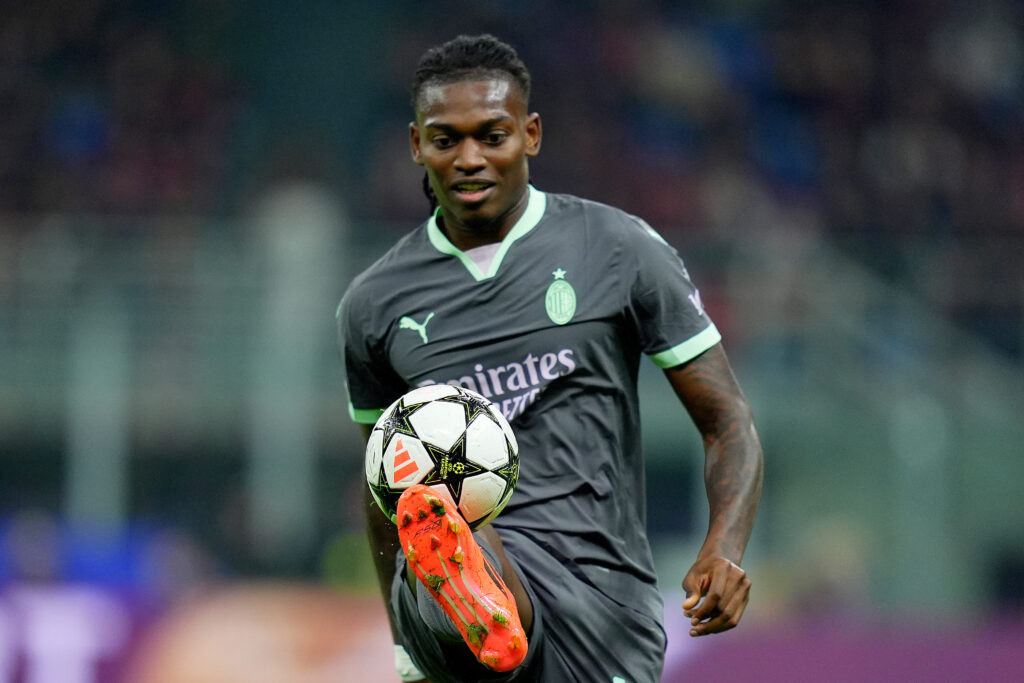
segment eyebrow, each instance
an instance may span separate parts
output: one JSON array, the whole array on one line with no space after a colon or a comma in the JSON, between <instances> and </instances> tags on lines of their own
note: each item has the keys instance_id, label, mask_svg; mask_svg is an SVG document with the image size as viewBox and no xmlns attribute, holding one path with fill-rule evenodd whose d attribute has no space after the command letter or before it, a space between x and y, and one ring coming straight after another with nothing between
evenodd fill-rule
<instances>
[{"instance_id":1,"label":"eyebrow","mask_svg":"<svg viewBox=\"0 0 1024 683\"><path fill-rule=\"evenodd\" d=\"M428 120L423 123L424 127L436 129L446 133L452 134L459 133L458 129L454 125L438 122L432 122ZM479 125L473 130L479 131L488 129L500 123L512 120L512 116L503 115L486 120Z\"/></svg>"}]
</instances>

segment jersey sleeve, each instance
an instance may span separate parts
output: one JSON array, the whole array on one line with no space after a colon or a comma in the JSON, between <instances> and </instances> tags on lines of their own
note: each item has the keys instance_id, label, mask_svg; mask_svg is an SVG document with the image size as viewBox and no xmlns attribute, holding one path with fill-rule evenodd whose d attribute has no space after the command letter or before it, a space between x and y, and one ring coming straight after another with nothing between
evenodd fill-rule
<instances>
[{"instance_id":1,"label":"jersey sleeve","mask_svg":"<svg viewBox=\"0 0 1024 683\"><path fill-rule=\"evenodd\" d=\"M641 220L633 218L634 223L627 231L627 252L631 254L632 277L625 278L629 284L628 305L636 324L643 352L659 367L668 368L687 362L721 341L720 333L705 311L698 291L677 251L652 228Z\"/></svg>"},{"instance_id":2,"label":"jersey sleeve","mask_svg":"<svg viewBox=\"0 0 1024 683\"><path fill-rule=\"evenodd\" d=\"M345 374L345 381L349 399L349 414L354 421L361 424L374 424L386 408L407 389L404 382L393 369L387 359L383 330L375 332L369 306L360 305L360 296L351 288L343 298L337 310L338 334Z\"/></svg>"}]
</instances>

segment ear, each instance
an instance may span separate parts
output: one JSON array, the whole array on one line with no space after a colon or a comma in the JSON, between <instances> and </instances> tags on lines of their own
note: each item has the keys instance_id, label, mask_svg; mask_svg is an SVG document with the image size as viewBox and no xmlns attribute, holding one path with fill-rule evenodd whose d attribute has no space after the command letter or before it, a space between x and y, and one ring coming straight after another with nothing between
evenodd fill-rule
<instances>
[{"instance_id":1,"label":"ear","mask_svg":"<svg viewBox=\"0 0 1024 683\"><path fill-rule=\"evenodd\" d=\"M537 156L540 152L542 135L542 127L540 115L537 113L532 113L527 116L525 128L525 135L526 139L525 154L531 157Z\"/></svg>"},{"instance_id":2,"label":"ear","mask_svg":"<svg viewBox=\"0 0 1024 683\"><path fill-rule=\"evenodd\" d=\"M420 143L420 135L417 123L414 121L409 124L410 136L410 151L413 162L419 165L423 165L422 155Z\"/></svg>"}]
</instances>

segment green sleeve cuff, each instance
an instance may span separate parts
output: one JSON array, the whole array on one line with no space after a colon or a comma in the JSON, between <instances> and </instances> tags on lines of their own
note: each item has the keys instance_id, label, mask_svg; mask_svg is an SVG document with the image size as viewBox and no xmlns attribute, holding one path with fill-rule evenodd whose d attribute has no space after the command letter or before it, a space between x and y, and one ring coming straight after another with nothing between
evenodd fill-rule
<instances>
[{"instance_id":1,"label":"green sleeve cuff","mask_svg":"<svg viewBox=\"0 0 1024 683\"><path fill-rule=\"evenodd\" d=\"M652 361L660 368L670 368L684 363L694 358L721 341L721 335L713 323L701 332L684 342L664 351L649 355Z\"/></svg>"},{"instance_id":2,"label":"green sleeve cuff","mask_svg":"<svg viewBox=\"0 0 1024 683\"><path fill-rule=\"evenodd\" d=\"M361 424L367 424L371 425L375 424L384 411L384 409L357 409L349 402L348 409L349 415L354 422Z\"/></svg>"}]
</instances>

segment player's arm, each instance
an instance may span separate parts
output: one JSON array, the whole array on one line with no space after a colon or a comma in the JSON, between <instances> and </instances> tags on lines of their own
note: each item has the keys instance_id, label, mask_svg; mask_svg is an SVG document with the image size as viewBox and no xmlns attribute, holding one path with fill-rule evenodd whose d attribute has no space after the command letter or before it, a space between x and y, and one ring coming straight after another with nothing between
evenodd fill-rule
<instances>
[{"instance_id":1,"label":"player's arm","mask_svg":"<svg viewBox=\"0 0 1024 683\"><path fill-rule=\"evenodd\" d=\"M761 493L763 456L749 405L736 380L721 344L717 344L697 357L681 365L664 370L668 379L702 436L705 452L704 476L710 511L708 533L695 563L682 582L687 595L683 607L692 622L691 635L699 636L731 629L739 622L749 598L750 581L740 565L752 528Z\"/></svg>"},{"instance_id":2,"label":"player's arm","mask_svg":"<svg viewBox=\"0 0 1024 683\"><path fill-rule=\"evenodd\" d=\"M401 645L402 641L390 608L392 582L395 574L395 556L400 547L397 529L381 511L371 495L368 487L363 486L363 509L365 517L367 534L382 596L388 616L393 642L397 645ZM360 427L365 441L369 439L373 426L361 423ZM421 679L423 683L427 683L426 679Z\"/></svg>"},{"instance_id":3,"label":"player's arm","mask_svg":"<svg viewBox=\"0 0 1024 683\"><path fill-rule=\"evenodd\" d=\"M365 518L367 534L382 596L386 606L390 606L391 587L395 572L395 558L400 546L396 527L385 516L375 502L367 486L363 486L363 510ZM396 644L401 642L389 608L388 614L392 635ZM360 424L365 443L372 430L372 425Z\"/></svg>"}]
</instances>

